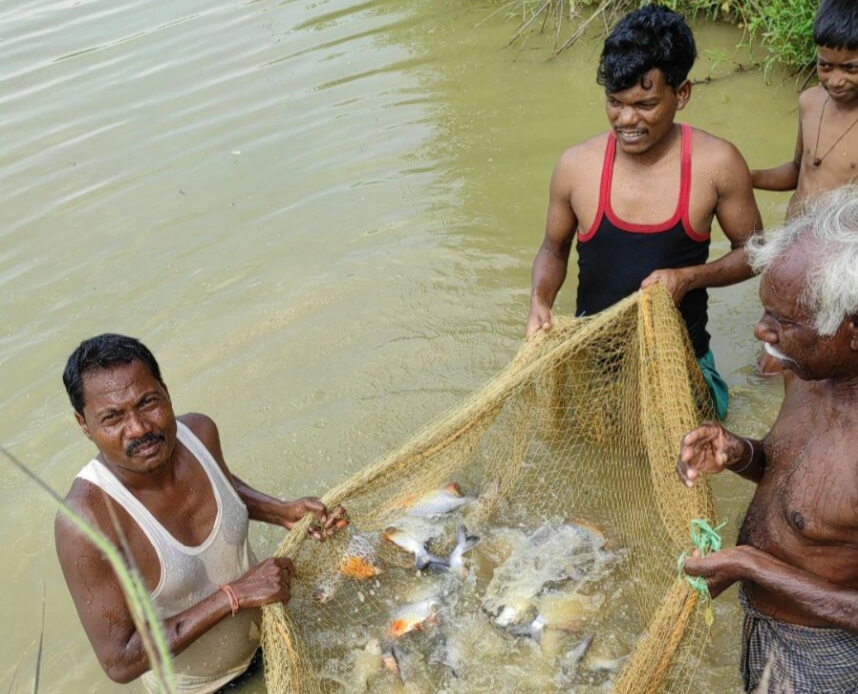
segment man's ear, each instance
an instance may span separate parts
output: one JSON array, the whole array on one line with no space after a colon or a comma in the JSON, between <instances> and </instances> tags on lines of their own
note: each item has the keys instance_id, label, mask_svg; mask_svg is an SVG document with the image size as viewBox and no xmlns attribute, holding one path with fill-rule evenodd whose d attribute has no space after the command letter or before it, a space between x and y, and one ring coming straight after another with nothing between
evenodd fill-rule
<instances>
[{"instance_id":1,"label":"man's ear","mask_svg":"<svg viewBox=\"0 0 858 694\"><path fill-rule=\"evenodd\" d=\"M850 333L850 347L853 351L858 352L858 314L851 316L847 319L847 327Z\"/></svg>"},{"instance_id":2,"label":"man's ear","mask_svg":"<svg viewBox=\"0 0 858 694\"><path fill-rule=\"evenodd\" d=\"M686 79L676 90L677 98L677 110L682 110L686 105L690 99L692 90L692 84L690 80Z\"/></svg>"},{"instance_id":3,"label":"man's ear","mask_svg":"<svg viewBox=\"0 0 858 694\"><path fill-rule=\"evenodd\" d=\"M75 411L74 415L77 422L80 427L85 435L88 439L92 440L92 436L89 428L83 415Z\"/></svg>"}]
</instances>

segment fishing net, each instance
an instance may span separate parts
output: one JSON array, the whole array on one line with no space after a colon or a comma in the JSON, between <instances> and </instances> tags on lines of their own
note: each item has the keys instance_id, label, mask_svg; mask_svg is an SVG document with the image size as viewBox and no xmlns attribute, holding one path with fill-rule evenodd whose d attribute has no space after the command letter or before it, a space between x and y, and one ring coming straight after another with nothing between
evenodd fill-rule
<instances>
[{"instance_id":1,"label":"fishing net","mask_svg":"<svg viewBox=\"0 0 858 694\"><path fill-rule=\"evenodd\" d=\"M705 384L696 363L682 322L666 291L658 286L628 298L600 314L581 319L557 317L551 330L525 342L515 359L482 389L415 435L399 449L359 472L323 497L327 505L343 504L349 511L352 526L322 545L307 536L308 517L287 534L277 553L293 558L298 574L288 606L272 605L264 609L263 640L267 689L271 692L403 691L543 691L688 692L706 639L705 607L677 572L677 556L689 547L689 523L693 518L714 519L712 497L705 480L690 491L678 482L674 470L680 437L711 412ZM494 590L509 557L545 529L590 528L601 546L590 550L610 558L594 578L581 562L565 574L548 565L576 561L562 555L568 544L545 546L532 568L556 571L531 596L527 621L537 612L545 627L540 634L504 629L486 606L486 594ZM429 568L417 572L413 556L384 539L386 529L400 521L422 497L453 482L467 504L435 517L427 549L443 558L456 543L458 523L483 541L465 555L465 573L456 576ZM401 604L431 593L431 617L403 635L390 625ZM552 608L566 615L552 626Z\"/></svg>"}]
</instances>

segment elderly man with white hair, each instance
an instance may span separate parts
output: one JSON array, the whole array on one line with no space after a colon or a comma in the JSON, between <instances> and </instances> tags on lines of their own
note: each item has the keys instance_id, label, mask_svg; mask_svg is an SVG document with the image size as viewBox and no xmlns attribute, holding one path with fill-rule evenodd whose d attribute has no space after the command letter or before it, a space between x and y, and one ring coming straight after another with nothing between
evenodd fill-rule
<instances>
[{"instance_id":1,"label":"elderly man with white hair","mask_svg":"<svg viewBox=\"0 0 858 694\"><path fill-rule=\"evenodd\" d=\"M858 692L858 187L846 186L811 202L805 214L788 222L783 228L755 236L746 247L754 271L761 273L760 296L765 312L755 328L755 335L786 370L785 398L773 427L761 441L734 434L715 423L705 423L683 437L677 471L681 480L691 488L700 474L713 474L728 470L758 484L735 547L702 558L693 556L684 563L687 574L704 577L713 598L735 582L741 582L740 599L745 612L741 669L746 691L810 694Z\"/></svg>"}]
</instances>

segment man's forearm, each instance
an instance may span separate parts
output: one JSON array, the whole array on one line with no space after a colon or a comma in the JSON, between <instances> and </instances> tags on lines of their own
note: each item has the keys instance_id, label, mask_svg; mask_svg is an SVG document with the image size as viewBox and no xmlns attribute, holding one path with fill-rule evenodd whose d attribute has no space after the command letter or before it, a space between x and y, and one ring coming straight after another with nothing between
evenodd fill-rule
<instances>
[{"instance_id":1,"label":"man's forearm","mask_svg":"<svg viewBox=\"0 0 858 694\"><path fill-rule=\"evenodd\" d=\"M767 461L765 452L764 441L757 441L728 432L734 439L737 445L735 457L726 465L726 469L754 483L759 483L764 475Z\"/></svg>"},{"instance_id":2,"label":"man's forearm","mask_svg":"<svg viewBox=\"0 0 858 694\"><path fill-rule=\"evenodd\" d=\"M786 191L795 190L797 185L799 174L799 164L794 161L790 161L780 166L768 169L758 170L751 171L753 186L756 189L775 191Z\"/></svg>"},{"instance_id":3,"label":"man's forearm","mask_svg":"<svg viewBox=\"0 0 858 694\"><path fill-rule=\"evenodd\" d=\"M743 578L759 585L769 592L774 593L799 606L802 611L834 627L858 634L858 591L845 588L800 569L793 567L765 552L755 549L743 572Z\"/></svg>"},{"instance_id":4,"label":"man's forearm","mask_svg":"<svg viewBox=\"0 0 858 694\"><path fill-rule=\"evenodd\" d=\"M218 590L200 602L176 616L167 619L162 625L167 645L171 655L178 655L212 627L231 614L229 599L223 591ZM104 664L104 668L109 677L116 682L127 683L133 681L152 668L143 640L139 632L135 630L127 639L119 651L109 657Z\"/></svg>"},{"instance_id":5,"label":"man's forearm","mask_svg":"<svg viewBox=\"0 0 858 694\"><path fill-rule=\"evenodd\" d=\"M233 475L236 490L248 510L249 517L253 520L282 526L287 519L289 502L280 500L255 490L237 476Z\"/></svg>"},{"instance_id":6,"label":"man's forearm","mask_svg":"<svg viewBox=\"0 0 858 694\"><path fill-rule=\"evenodd\" d=\"M531 304L537 303L545 306L552 307L557 295L565 280L568 264L568 252L564 256L562 251L555 250L542 245L534 261L532 272L532 293Z\"/></svg>"},{"instance_id":7,"label":"man's forearm","mask_svg":"<svg viewBox=\"0 0 858 694\"><path fill-rule=\"evenodd\" d=\"M748 264L744 247L737 247L718 260L702 265L695 266L685 269L689 277L688 290L727 286L739 283L752 277L753 273Z\"/></svg>"}]
</instances>

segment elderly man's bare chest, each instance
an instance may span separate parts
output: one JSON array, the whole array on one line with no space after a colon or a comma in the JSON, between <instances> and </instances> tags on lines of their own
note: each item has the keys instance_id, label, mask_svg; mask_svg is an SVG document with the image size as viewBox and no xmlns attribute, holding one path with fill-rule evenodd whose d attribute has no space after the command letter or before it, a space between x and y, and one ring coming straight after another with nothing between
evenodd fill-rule
<instances>
[{"instance_id":1,"label":"elderly man's bare chest","mask_svg":"<svg viewBox=\"0 0 858 694\"><path fill-rule=\"evenodd\" d=\"M758 488L750 514L765 521L765 527L756 528L756 533L764 542L775 542L786 548L791 542L822 547L852 546L858 551L858 427L851 427L820 412L819 416L780 419L770 434L766 446L768 469Z\"/></svg>"}]
</instances>

